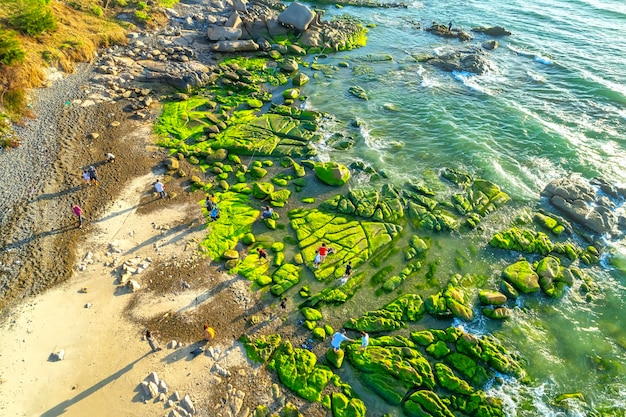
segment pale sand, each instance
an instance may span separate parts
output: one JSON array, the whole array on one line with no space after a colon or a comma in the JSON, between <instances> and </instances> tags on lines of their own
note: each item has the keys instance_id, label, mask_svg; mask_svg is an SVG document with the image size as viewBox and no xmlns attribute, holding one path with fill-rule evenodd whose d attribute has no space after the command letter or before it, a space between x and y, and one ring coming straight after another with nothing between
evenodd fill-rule
<instances>
[{"instance_id":1,"label":"pale sand","mask_svg":"<svg viewBox=\"0 0 626 417\"><path fill-rule=\"evenodd\" d=\"M0 416L149 416L168 415L163 402L144 402L137 385L153 370L167 383L172 393L175 389L183 396L199 387L210 391L212 377L208 372L214 361L205 355L191 361L185 351L168 350L165 341L161 341L162 351L152 354L143 336L144 329L128 321L123 314L129 295L116 290L115 277L111 274L112 268L103 266L109 243L117 239L123 251L135 248L129 256L118 255L123 260L136 256L167 259L174 255L182 257L189 238L202 239L206 231L184 230L174 236L162 233L151 224L167 225L182 221L193 210L200 214L198 206L168 204L164 209L142 216L134 213L141 195L155 179L155 175L147 175L133 181L116 202L110 212L97 221L98 229L92 236L85 236L76 258L82 261L88 251L94 252L94 261L83 272L77 272L64 284L34 298L18 308L1 328L2 338L0 345ZM196 296L206 290L198 288L174 297L166 297L139 310L148 315L171 309L181 309L189 306ZM244 366L248 363L238 344L220 347L225 351L224 367L234 364ZM49 362L50 353L63 348L66 354L64 361ZM156 254L153 244L160 245L160 253ZM84 294L78 291L87 286L88 292ZM92 307L85 308L86 303L92 303Z\"/></svg>"}]
</instances>

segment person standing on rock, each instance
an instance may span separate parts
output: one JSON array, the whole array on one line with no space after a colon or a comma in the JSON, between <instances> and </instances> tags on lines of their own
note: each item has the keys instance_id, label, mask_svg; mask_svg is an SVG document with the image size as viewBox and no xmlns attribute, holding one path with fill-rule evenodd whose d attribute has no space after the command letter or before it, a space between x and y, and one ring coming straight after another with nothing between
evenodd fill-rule
<instances>
[{"instance_id":1,"label":"person standing on rock","mask_svg":"<svg viewBox=\"0 0 626 417\"><path fill-rule=\"evenodd\" d=\"M211 195L206 196L205 202L205 206L208 212L211 213L215 205L215 199L213 194L209 194Z\"/></svg>"},{"instance_id":2,"label":"person standing on rock","mask_svg":"<svg viewBox=\"0 0 626 417\"><path fill-rule=\"evenodd\" d=\"M328 253L328 249L326 245L326 243L322 243L320 249L319 247L318 252L320 256L320 263L323 263L325 260Z\"/></svg>"},{"instance_id":3,"label":"person standing on rock","mask_svg":"<svg viewBox=\"0 0 626 417\"><path fill-rule=\"evenodd\" d=\"M257 250L258 251L259 263L268 262L268 255L266 251L262 248L259 247Z\"/></svg>"},{"instance_id":4,"label":"person standing on rock","mask_svg":"<svg viewBox=\"0 0 626 417\"><path fill-rule=\"evenodd\" d=\"M361 331L361 336L362 334L361 341L361 345L359 348L358 352L361 352L365 350L369 344L369 334L364 331Z\"/></svg>"},{"instance_id":5,"label":"person standing on rock","mask_svg":"<svg viewBox=\"0 0 626 417\"><path fill-rule=\"evenodd\" d=\"M82 228L84 218L83 215L83 211L81 207L75 204L72 204L72 209L73 213L77 216L78 222L78 228Z\"/></svg>"},{"instance_id":6,"label":"person standing on rock","mask_svg":"<svg viewBox=\"0 0 626 417\"><path fill-rule=\"evenodd\" d=\"M333 334L333 336L331 342L331 346L335 352L339 352L340 349L341 351L341 345L343 341L355 342L354 341L354 340L347 337L345 329L342 329L339 333L339 331Z\"/></svg>"},{"instance_id":7,"label":"person standing on rock","mask_svg":"<svg viewBox=\"0 0 626 417\"><path fill-rule=\"evenodd\" d=\"M153 353L161 350L161 349L158 342L150 330L147 330L145 336L146 339L149 344L151 349Z\"/></svg>"},{"instance_id":8,"label":"person standing on rock","mask_svg":"<svg viewBox=\"0 0 626 417\"><path fill-rule=\"evenodd\" d=\"M165 188L163 183L158 179L157 179L154 185L155 190L158 192L161 199L165 198L166 196Z\"/></svg>"}]
</instances>

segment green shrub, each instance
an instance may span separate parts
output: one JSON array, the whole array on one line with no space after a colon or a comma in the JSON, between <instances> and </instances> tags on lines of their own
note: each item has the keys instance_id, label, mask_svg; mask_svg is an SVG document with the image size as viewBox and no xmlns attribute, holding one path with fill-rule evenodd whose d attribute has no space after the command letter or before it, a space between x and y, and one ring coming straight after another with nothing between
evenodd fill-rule
<instances>
[{"instance_id":1,"label":"green shrub","mask_svg":"<svg viewBox=\"0 0 626 417\"><path fill-rule=\"evenodd\" d=\"M148 8L147 2L139 1L136 6L137 10L147 10Z\"/></svg>"},{"instance_id":2,"label":"green shrub","mask_svg":"<svg viewBox=\"0 0 626 417\"><path fill-rule=\"evenodd\" d=\"M10 115L17 117L24 115L28 105L27 99L26 90L22 88L8 89L1 97L0 102L0 106L3 106L6 111Z\"/></svg>"},{"instance_id":3,"label":"green shrub","mask_svg":"<svg viewBox=\"0 0 626 417\"><path fill-rule=\"evenodd\" d=\"M128 5L128 1L126 0L116 0L115 2L117 6L122 7L126 7Z\"/></svg>"},{"instance_id":4,"label":"green shrub","mask_svg":"<svg viewBox=\"0 0 626 417\"><path fill-rule=\"evenodd\" d=\"M0 63L10 66L16 64L23 62L25 57L25 53L22 49L19 41L13 32L0 30Z\"/></svg>"},{"instance_id":5,"label":"green shrub","mask_svg":"<svg viewBox=\"0 0 626 417\"><path fill-rule=\"evenodd\" d=\"M103 11L102 7L98 6L100 5L92 4L91 7L91 13L97 17L102 17L104 12Z\"/></svg>"},{"instance_id":6,"label":"green shrub","mask_svg":"<svg viewBox=\"0 0 626 417\"><path fill-rule=\"evenodd\" d=\"M142 21L144 22L149 20L150 19L149 15L145 12L137 10L138 11L135 11L134 15L137 20Z\"/></svg>"},{"instance_id":7,"label":"green shrub","mask_svg":"<svg viewBox=\"0 0 626 417\"><path fill-rule=\"evenodd\" d=\"M52 31L56 29L56 19L52 12L47 6L48 1L42 0L21 0L16 3L16 10L9 18L9 23L14 27L23 33L30 36L37 36L47 31Z\"/></svg>"}]
</instances>

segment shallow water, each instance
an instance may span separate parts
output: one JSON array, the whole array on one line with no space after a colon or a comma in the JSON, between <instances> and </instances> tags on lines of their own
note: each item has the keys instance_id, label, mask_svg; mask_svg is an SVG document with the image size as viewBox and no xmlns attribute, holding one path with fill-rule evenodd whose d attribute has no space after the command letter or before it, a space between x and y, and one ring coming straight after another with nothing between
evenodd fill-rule
<instances>
[{"instance_id":1,"label":"shallow water","mask_svg":"<svg viewBox=\"0 0 626 417\"><path fill-rule=\"evenodd\" d=\"M471 0L462 2L413 2L408 9L326 8L326 16L349 13L377 26L369 31L367 47L318 59L319 63L336 65L342 61L350 62L350 68L342 68L330 77L310 70L311 84L304 89L307 107L330 113L335 117L325 126L331 132L341 132L357 141L353 149L339 152L321 145L320 156L348 163L359 159L387 173L392 183L433 178L441 167L461 168L498 184L513 198L509 206L484 224L486 230L465 236L436 235L429 256L441 259L437 275L442 282L458 269L454 258L465 259L463 271L484 274L494 280L505 263L518 257L515 253L508 260L488 249L486 241L525 208L537 209L540 191L551 180L571 172L587 177L601 176L614 183L626 185L626 86L623 78L626 45L626 3L617 0L591 1L562 0L548 3L535 1L488 2ZM512 319L502 324L483 321L466 324L466 329L477 333L494 332L506 346L519 351L528 361L527 369L533 381L528 387L508 378L502 386L492 388L490 394L504 398L509 416L584 416L595 410L611 415L624 415L626 384L626 329L622 322L626 311L626 276L605 263L588 270L600 290L588 300L573 287L562 300L554 301L542 296L523 297ZM487 54L495 69L486 75L450 74L416 61L417 56L448 51L459 46L458 41L440 38L413 27L413 21L428 27L433 20L468 30L474 26L505 26L514 36L498 38L499 48ZM564 411L550 405L557 394L583 392L589 408ZM371 293L361 292L338 313L337 323L364 305L378 308L388 299L371 300ZM356 99L347 92L351 85L362 86L371 98L367 101ZM368 55L392 54L394 60L372 61ZM626 253L624 242L607 242ZM490 38L477 34L472 46ZM359 129L350 126L355 117L363 122ZM419 282L403 283L405 292ZM364 185L358 178L351 180L351 186ZM436 320L419 326L437 325Z\"/></svg>"}]
</instances>

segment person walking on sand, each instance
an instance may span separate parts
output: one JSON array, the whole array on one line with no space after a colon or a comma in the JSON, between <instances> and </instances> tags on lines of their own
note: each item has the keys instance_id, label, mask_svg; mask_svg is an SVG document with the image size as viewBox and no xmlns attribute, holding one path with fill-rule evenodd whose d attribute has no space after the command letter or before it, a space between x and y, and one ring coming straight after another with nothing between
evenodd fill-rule
<instances>
[{"instance_id":1,"label":"person walking on sand","mask_svg":"<svg viewBox=\"0 0 626 417\"><path fill-rule=\"evenodd\" d=\"M78 228L82 228L84 218L83 215L83 211L81 207L76 204L72 204L72 209L73 213L77 216L78 222Z\"/></svg>"},{"instance_id":2,"label":"person walking on sand","mask_svg":"<svg viewBox=\"0 0 626 417\"><path fill-rule=\"evenodd\" d=\"M155 338L153 334L150 330L147 330L145 336L146 339L153 353L161 350L161 349L158 342Z\"/></svg>"},{"instance_id":3,"label":"person walking on sand","mask_svg":"<svg viewBox=\"0 0 626 417\"><path fill-rule=\"evenodd\" d=\"M89 186L91 181L89 173L87 170L83 170L82 177L86 185Z\"/></svg>"},{"instance_id":4,"label":"person walking on sand","mask_svg":"<svg viewBox=\"0 0 626 417\"><path fill-rule=\"evenodd\" d=\"M93 166L89 166L87 170L89 177L91 185L93 185L98 186L99 184L99 177L98 179L96 168Z\"/></svg>"},{"instance_id":5,"label":"person walking on sand","mask_svg":"<svg viewBox=\"0 0 626 417\"><path fill-rule=\"evenodd\" d=\"M358 352L361 352L365 350L369 344L369 334L364 331L361 331L361 345L358 350Z\"/></svg>"},{"instance_id":6,"label":"person walking on sand","mask_svg":"<svg viewBox=\"0 0 626 417\"><path fill-rule=\"evenodd\" d=\"M161 199L165 198L166 196L165 188L163 183L158 179L157 179L154 185L154 189L158 192Z\"/></svg>"},{"instance_id":7,"label":"person walking on sand","mask_svg":"<svg viewBox=\"0 0 626 417\"><path fill-rule=\"evenodd\" d=\"M331 346L335 352L339 352L341 348L341 344L345 341L354 342L354 340L347 337L345 329L341 329L343 330L337 332L333 334L333 336L331 340Z\"/></svg>"},{"instance_id":8,"label":"person walking on sand","mask_svg":"<svg viewBox=\"0 0 626 417\"><path fill-rule=\"evenodd\" d=\"M108 163L114 163L115 161L115 155L111 153L104 153L105 158L105 162Z\"/></svg>"},{"instance_id":9,"label":"person walking on sand","mask_svg":"<svg viewBox=\"0 0 626 417\"><path fill-rule=\"evenodd\" d=\"M207 324L203 324L203 341L206 342L210 341L210 340L214 339L215 335L215 330Z\"/></svg>"},{"instance_id":10,"label":"person walking on sand","mask_svg":"<svg viewBox=\"0 0 626 417\"><path fill-rule=\"evenodd\" d=\"M257 250L259 259L259 263L267 262L268 260L268 255L266 251L262 248L259 247Z\"/></svg>"}]
</instances>

